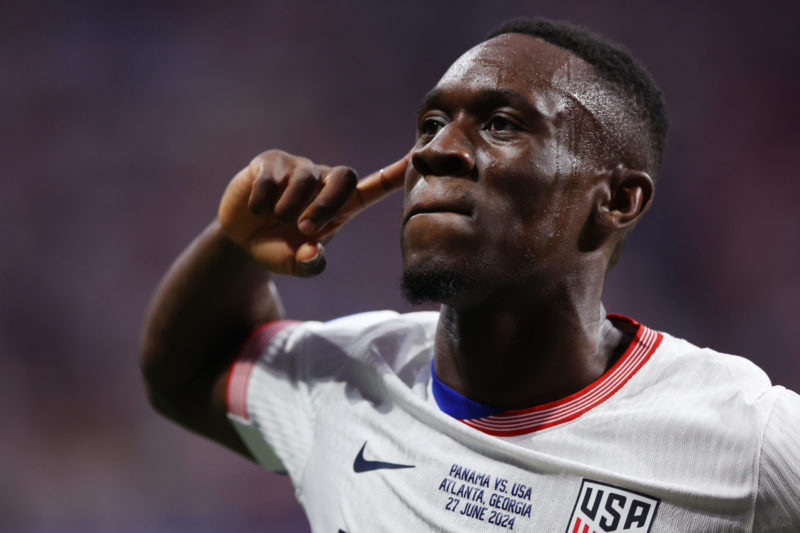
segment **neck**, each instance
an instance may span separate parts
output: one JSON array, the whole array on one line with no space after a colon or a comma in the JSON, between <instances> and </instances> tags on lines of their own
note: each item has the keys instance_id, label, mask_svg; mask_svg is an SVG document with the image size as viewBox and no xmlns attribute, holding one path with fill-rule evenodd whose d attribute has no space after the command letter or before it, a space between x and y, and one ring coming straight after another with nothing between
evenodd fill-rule
<instances>
[{"instance_id":1,"label":"neck","mask_svg":"<svg viewBox=\"0 0 800 533\"><path fill-rule=\"evenodd\" d=\"M602 287L589 291L557 290L546 296L535 298L516 287L469 306L443 306L435 340L435 370L439 379L451 388L477 402L501 409L518 409L559 399L576 392L601 376L624 350L624 336L606 317L600 298Z\"/></svg>"}]
</instances>

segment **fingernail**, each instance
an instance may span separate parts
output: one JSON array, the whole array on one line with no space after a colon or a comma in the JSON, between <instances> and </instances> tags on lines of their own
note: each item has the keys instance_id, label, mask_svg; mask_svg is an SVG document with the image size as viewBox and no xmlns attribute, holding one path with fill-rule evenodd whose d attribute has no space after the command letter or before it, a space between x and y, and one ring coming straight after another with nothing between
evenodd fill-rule
<instances>
[{"instance_id":1,"label":"fingernail","mask_svg":"<svg viewBox=\"0 0 800 533\"><path fill-rule=\"evenodd\" d=\"M312 265L318 260L320 255L318 251L314 256L306 260L297 262L299 265L306 266Z\"/></svg>"},{"instance_id":2,"label":"fingernail","mask_svg":"<svg viewBox=\"0 0 800 533\"><path fill-rule=\"evenodd\" d=\"M316 230L316 225L309 219L304 219L298 223L298 228L301 233L308 235L313 234Z\"/></svg>"},{"instance_id":3,"label":"fingernail","mask_svg":"<svg viewBox=\"0 0 800 533\"><path fill-rule=\"evenodd\" d=\"M315 255L307 260L297 262L297 274L305 277L317 275L323 271L326 263L324 255L320 248Z\"/></svg>"}]
</instances>

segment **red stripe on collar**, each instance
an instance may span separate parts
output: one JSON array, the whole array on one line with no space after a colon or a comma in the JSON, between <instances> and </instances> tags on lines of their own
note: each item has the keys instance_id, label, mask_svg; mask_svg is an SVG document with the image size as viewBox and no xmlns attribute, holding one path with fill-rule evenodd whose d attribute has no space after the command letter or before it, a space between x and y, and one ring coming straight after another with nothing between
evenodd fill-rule
<instances>
[{"instance_id":1,"label":"red stripe on collar","mask_svg":"<svg viewBox=\"0 0 800 533\"><path fill-rule=\"evenodd\" d=\"M611 368L596 380L579 391L562 399L524 409L506 411L486 417L460 420L462 423L488 434L505 437L522 435L561 424L575 419L601 404L612 396L628 382L649 359L661 343L663 335L642 325L631 319L620 315L608 315L611 317L626 321L638 327L635 336L624 353Z\"/></svg>"}]
</instances>

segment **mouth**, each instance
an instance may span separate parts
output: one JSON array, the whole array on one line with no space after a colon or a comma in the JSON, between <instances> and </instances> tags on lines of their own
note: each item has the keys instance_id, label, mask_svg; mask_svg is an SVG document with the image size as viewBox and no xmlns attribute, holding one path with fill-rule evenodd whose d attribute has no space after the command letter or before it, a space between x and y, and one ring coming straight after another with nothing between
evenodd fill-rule
<instances>
[{"instance_id":1,"label":"mouth","mask_svg":"<svg viewBox=\"0 0 800 533\"><path fill-rule=\"evenodd\" d=\"M418 215L433 214L454 214L468 217L472 217L472 209L466 206L443 204L419 204L414 206L413 206L408 210L403 218L403 224L407 223L412 218Z\"/></svg>"}]
</instances>

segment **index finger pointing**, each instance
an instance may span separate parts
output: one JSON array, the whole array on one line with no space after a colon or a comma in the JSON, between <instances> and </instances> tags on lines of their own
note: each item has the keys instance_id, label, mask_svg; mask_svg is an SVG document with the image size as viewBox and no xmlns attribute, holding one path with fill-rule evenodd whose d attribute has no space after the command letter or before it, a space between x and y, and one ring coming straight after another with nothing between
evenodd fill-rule
<instances>
[{"instance_id":1,"label":"index finger pointing","mask_svg":"<svg viewBox=\"0 0 800 533\"><path fill-rule=\"evenodd\" d=\"M324 227L315 237L325 243L339 228L365 208L377 202L392 192L403 186L406 169L411 156L411 150L403 158L378 171L371 174L359 181L352 193L339 211Z\"/></svg>"},{"instance_id":2,"label":"index finger pointing","mask_svg":"<svg viewBox=\"0 0 800 533\"><path fill-rule=\"evenodd\" d=\"M340 210L340 214L344 215L348 218L356 213L380 200L395 190L403 186L406 169L412 152L408 152L403 158L372 174L359 181L352 195Z\"/></svg>"}]
</instances>

